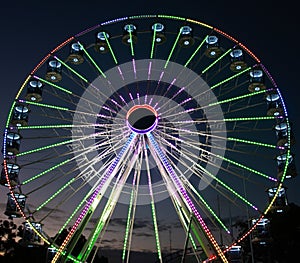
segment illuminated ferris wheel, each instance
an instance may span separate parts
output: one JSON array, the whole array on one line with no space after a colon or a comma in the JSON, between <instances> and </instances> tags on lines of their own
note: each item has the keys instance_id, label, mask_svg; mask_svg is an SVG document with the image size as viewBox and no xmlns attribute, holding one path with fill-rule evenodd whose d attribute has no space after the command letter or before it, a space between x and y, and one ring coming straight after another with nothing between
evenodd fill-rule
<instances>
[{"instance_id":1,"label":"illuminated ferris wheel","mask_svg":"<svg viewBox=\"0 0 300 263\"><path fill-rule=\"evenodd\" d=\"M147 217L152 226L147 228L148 242L142 244L143 249L156 253L159 262L163 262L169 240L165 237L166 225L176 226L176 244L183 249L189 247L198 262L217 260L228 263L227 253L255 229L269 211L283 207L286 201L283 180L297 176L292 151L293 138L285 104L280 91L270 74L258 58L240 42L217 28L191 19L162 15L142 15L116 19L99 24L68 39L51 51L32 71L19 90L11 106L6 124L3 143L3 168L0 183L9 189L5 214L12 218L23 217L29 229L33 230L34 241L48 245L54 252L51 262L86 262L96 247L101 250L109 238L114 237L109 243L121 251L120 262L128 262L140 248L139 222ZM243 237L238 239L232 228L231 218L254 218L253 223ZM74 248L82 235L87 237L79 253L74 254Z\"/></svg>"}]
</instances>

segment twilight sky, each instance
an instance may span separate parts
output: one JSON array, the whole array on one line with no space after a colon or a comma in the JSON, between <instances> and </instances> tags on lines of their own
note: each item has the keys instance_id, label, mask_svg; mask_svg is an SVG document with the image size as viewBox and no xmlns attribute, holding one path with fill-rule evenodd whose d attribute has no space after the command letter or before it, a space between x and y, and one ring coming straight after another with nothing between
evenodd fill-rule
<instances>
[{"instance_id":1,"label":"twilight sky","mask_svg":"<svg viewBox=\"0 0 300 263\"><path fill-rule=\"evenodd\" d=\"M239 40L255 54L269 70L280 88L288 108L290 119L293 123L292 127L298 142L300 138L300 123L299 99L298 68L299 54L297 53L296 30L296 24L297 15L292 1L285 1L279 4L269 0L263 1L198 1L185 0L181 2L177 0L156 1L102 1L88 0L79 2L73 1L6 1L1 5L0 14L1 36L0 48L1 52L1 77L2 81L0 89L2 93L0 97L1 112L0 119L0 126L4 129L6 117L13 99L20 86L31 71L47 53L66 39L87 28L110 19L132 15L145 14L168 14L191 18L215 26ZM299 176L288 187L288 197L290 201L300 205L300 195L298 190L300 185ZM6 204L6 190L1 186L0 193L0 209ZM296 146L295 151L296 163L299 163L300 148ZM169 232L165 232L166 237Z\"/></svg>"}]
</instances>

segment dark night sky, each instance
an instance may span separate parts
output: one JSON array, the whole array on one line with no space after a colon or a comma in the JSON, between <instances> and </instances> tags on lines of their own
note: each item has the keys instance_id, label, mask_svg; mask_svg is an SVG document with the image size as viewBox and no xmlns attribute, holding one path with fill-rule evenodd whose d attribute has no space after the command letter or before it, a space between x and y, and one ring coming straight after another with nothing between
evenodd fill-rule
<instances>
[{"instance_id":1,"label":"dark night sky","mask_svg":"<svg viewBox=\"0 0 300 263\"><path fill-rule=\"evenodd\" d=\"M275 3L269 0L263 1L254 0L250 1L190 0L139 1L135 0L127 1L97 1L93 0L77 1L25 1L15 0L2 2L0 10L1 39L0 43L1 57L1 91L0 102L1 108L0 125L4 130L6 117L12 101L21 85L30 72L40 61L50 51L69 37L85 29L102 22L119 17L141 14L168 14L191 18L208 24L217 27L237 39L250 49L262 62L266 66L277 83L285 99L298 144L300 140L300 128L299 97L300 93L299 86L299 72L298 68L299 58L297 37L299 20L296 9L293 5L293 1L282 1ZM297 185L300 186L299 177L296 177L294 186L288 192L289 201L300 204L300 195L297 191ZM299 164L300 148L296 145L295 151L297 164ZM5 193L1 193L0 197L4 196L5 200L0 200L0 204L6 203Z\"/></svg>"}]
</instances>

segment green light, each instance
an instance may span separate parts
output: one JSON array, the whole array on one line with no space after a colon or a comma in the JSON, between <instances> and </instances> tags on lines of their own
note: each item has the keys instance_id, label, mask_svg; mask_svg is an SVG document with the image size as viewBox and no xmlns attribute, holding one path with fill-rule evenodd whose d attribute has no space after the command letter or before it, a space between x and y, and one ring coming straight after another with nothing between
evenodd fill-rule
<instances>
[{"instance_id":1,"label":"green light","mask_svg":"<svg viewBox=\"0 0 300 263\"><path fill-rule=\"evenodd\" d=\"M278 180L265 174L253 169L239 163L229 159L225 157L219 156L221 155L216 155L217 157L226 161L229 163L233 164L246 170L256 174L273 181L277 181Z\"/></svg>"},{"instance_id":2,"label":"green light","mask_svg":"<svg viewBox=\"0 0 300 263\"><path fill-rule=\"evenodd\" d=\"M182 20L184 21L187 19L180 17L176 16L164 15L158 15L159 18L166 18L178 20Z\"/></svg>"},{"instance_id":3,"label":"green light","mask_svg":"<svg viewBox=\"0 0 300 263\"><path fill-rule=\"evenodd\" d=\"M152 60L153 57L155 44L156 34L156 23L154 26L153 35L152 41L151 52L150 57Z\"/></svg>"},{"instance_id":4,"label":"green light","mask_svg":"<svg viewBox=\"0 0 300 263\"><path fill-rule=\"evenodd\" d=\"M208 204L205 200L198 192L193 186L193 185L189 183L189 188L191 188L191 189L197 196L206 207L209 211L219 223L228 234L230 231L228 229L221 220L216 214L213 210Z\"/></svg>"},{"instance_id":5,"label":"green light","mask_svg":"<svg viewBox=\"0 0 300 263\"><path fill-rule=\"evenodd\" d=\"M24 181L22 184L24 185L44 175L49 172L54 170L55 169L69 162L70 161L72 160L69 159L67 160L66 160L46 170L34 176L29 179Z\"/></svg>"},{"instance_id":6,"label":"green light","mask_svg":"<svg viewBox=\"0 0 300 263\"><path fill-rule=\"evenodd\" d=\"M156 215L154 202L153 198L153 194L152 196L151 207L153 222L155 235L156 243L157 250L159 259L162 260L161 250L160 247L159 234L158 230L157 221Z\"/></svg>"},{"instance_id":7,"label":"green light","mask_svg":"<svg viewBox=\"0 0 300 263\"><path fill-rule=\"evenodd\" d=\"M185 67L187 66L194 57L199 50L205 42L208 36L207 34L205 37L194 52L188 60L184 66Z\"/></svg>"},{"instance_id":8,"label":"green light","mask_svg":"<svg viewBox=\"0 0 300 263\"><path fill-rule=\"evenodd\" d=\"M20 100L18 101L23 102L28 104L37 106L50 108L60 110L67 111L70 109L63 107L57 106L46 104L39 103L30 101L22 100Z\"/></svg>"},{"instance_id":9,"label":"green light","mask_svg":"<svg viewBox=\"0 0 300 263\"><path fill-rule=\"evenodd\" d=\"M67 187L76 180L74 179L76 178L72 178L69 182L64 185L49 198L39 206L36 210L37 211L38 211L42 208L52 200L59 194Z\"/></svg>"},{"instance_id":10,"label":"green light","mask_svg":"<svg viewBox=\"0 0 300 263\"><path fill-rule=\"evenodd\" d=\"M52 148L66 144L73 142L73 140L70 140L62 142L49 145L41 147L31 150L17 154L16 156L22 156L33 153L44 150Z\"/></svg>"},{"instance_id":11,"label":"green light","mask_svg":"<svg viewBox=\"0 0 300 263\"><path fill-rule=\"evenodd\" d=\"M9 126L9 125L13 111L16 103L16 101L13 101L12 105L9 112L6 124L7 129Z\"/></svg>"},{"instance_id":12,"label":"green light","mask_svg":"<svg viewBox=\"0 0 300 263\"><path fill-rule=\"evenodd\" d=\"M71 124L63 124L61 125L41 125L25 126L20 126L19 128L20 130L29 129L47 129L64 128L71 128L75 126Z\"/></svg>"},{"instance_id":13,"label":"green light","mask_svg":"<svg viewBox=\"0 0 300 263\"><path fill-rule=\"evenodd\" d=\"M211 89L213 89L219 86L220 85L225 83L231 80L232 79L233 79L238 76L250 70L252 68L250 67L247 68L240 72L226 79L225 79L222 81L212 86L211 85Z\"/></svg>"},{"instance_id":14,"label":"green light","mask_svg":"<svg viewBox=\"0 0 300 263\"><path fill-rule=\"evenodd\" d=\"M67 64L57 57L55 56L53 57L56 59L67 68L77 76L85 82L88 83L88 80L85 78L80 74L72 68Z\"/></svg>"},{"instance_id":15,"label":"green light","mask_svg":"<svg viewBox=\"0 0 300 263\"><path fill-rule=\"evenodd\" d=\"M202 71L202 75L204 73L219 61L231 51L233 49L230 49L228 50L218 58L206 68Z\"/></svg>"},{"instance_id":16,"label":"green light","mask_svg":"<svg viewBox=\"0 0 300 263\"><path fill-rule=\"evenodd\" d=\"M245 143L250 144L261 146L266 147L272 148L276 148L278 146L274 145L263 143L252 141L246 140L235 138L230 137L226 139L229 139L227 140L233 141Z\"/></svg>"},{"instance_id":17,"label":"green light","mask_svg":"<svg viewBox=\"0 0 300 263\"><path fill-rule=\"evenodd\" d=\"M93 59L87 51L80 42L76 42L80 45L81 48L92 63L104 78L106 78L106 75L104 73Z\"/></svg>"},{"instance_id":18,"label":"green light","mask_svg":"<svg viewBox=\"0 0 300 263\"><path fill-rule=\"evenodd\" d=\"M132 38L132 34L131 30L129 30L130 42L130 46L132 58L134 55L133 43Z\"/></svg>"},{"instance_id":19,"label":"green light","mask_svg":"<svg viewBox=\"0 0 300 263\"><path fill-rule=\"evenodd\" d=\"M66 89L60 86L55 84L55 83L50 82L46 80L36 76L34 76L34 78L39 80L44 83L56 88L60 90L69 94L72 94L72 91Z\"/></svg>"},{"instance_id":20,"label":"green light","mask_svg":"<svg viewBox=\"0 0 300 263\"><path fill-rule=\"evenodd\" d=\"M232 193L245 203L247 204L256 210L258 210L254 205L238 193L225 183L217 177L211 173L209 171L198 164L197 163L197 167L198 167L203 171L209 175L221 185ZM223 159L229 162L236 163L224 157L218 155L214 155L221 159ZM249 167L244 167L245 169Z\"/></svg>"},{"instance_id":21,"label":"green light","mask_svg":"<svg viewBox=\"0 0 300 263\"><path fill-rule=\"evenodd\" d=\"M227 100L220 101L213 103L212 103L207 106L212 106L221 104L230 102L232 101L241 99L249 97L263 93L265 93L265 90L261 90L256 92L246 94L244 95L239 96L230 98L231 99L225 99Z\"/></svg>"},{"instance_id":22,"label":"green light","mask_svg":"<svg viewBox=\"0 0 300 263\"><path fill-rule=\"evenodd\" d=\"M123 249L122 258L123 262L125 260L127 245L129 233L131 221L131 215L133 200L134 190L132 190L131 193L129 206L128 211L126 226L124 240Z\"/></svg>"},{"instance_id":23,"label":"green light","mask_svg":"<svg viewBox=\"0 0 300 263\"><path fill-rule=\"evenodd\" d=\"M168 64L173 53L179 39L181 32L182 29L180 29L177 36L172 48L167 60L165 64L164 68L166 68Z\"/></svg>"},{"instance_id":24,"label":"green light","mask_svg":"<svg viewBox=\"0 0 300 263\"><path fill-rule=\"evenodd\" d=\"M107 44L111 54L114 60L115 64L118 64L118 62L116 58L112 48L109 41L108 40L108 39L105 32L104 33L105 40Z\"/></svg>"},{"instance_id":25,"label":"green light","mask_svg":"<svg viewBox=\"0 0 300 263\"><path fill-rule=\"evenodd\" d=\"M225 122L236 121L253 121L268 120L273 120L277 117L273 116L267 116L263 117L249 117L233 118L228 118L224 119Z\"/></svg>"}]
</instances>

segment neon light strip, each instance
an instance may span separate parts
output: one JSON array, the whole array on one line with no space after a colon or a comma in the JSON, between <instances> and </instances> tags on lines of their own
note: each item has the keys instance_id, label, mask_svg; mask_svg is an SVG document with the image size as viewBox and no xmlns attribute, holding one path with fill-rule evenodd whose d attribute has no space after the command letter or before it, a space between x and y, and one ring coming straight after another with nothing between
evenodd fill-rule
<instances>
[{"instance_id":1,"label":"neon light strip","mask_svg":"<svg viewBox=\"0 0 300 263\"><path fill-rule=\"evenodd\" d=\"M183 20L183 21L187 19L185 18L184 18L176 16L164 15L158 15L159 18L165 18L177 20Z\"/></svg>"},{"instance_id":2,"label":"neon light strip","mask_svg":"<svg viewBox=\"0 0 300 263\"><path fill-rule=\"evenodd\" d=\"M222 101L218 101L214 103L209 104L208 106L213 106L221 104L230 102L232 101L241 99L249 97L263 93L267 92L265 90L261 90L259 91L258 91L246 94L228 99Z\"/></svg>"},{"instance_id":3,"label":"neon light strip","mask_svg":"<svg viewBox=\"0 0 300 263\"><path fill-rule=\"evenodd\" d=\"M58 195L66 188L76 180L76 178L72 178L71 180L64 185L53 194L52 194L50 198L49 198L38 207L37 206L36 211L38 211L46 205Z\"/></svg>"},{"instance_id":4,"label":"neon light strip","mask_svg":"<svg viewBox=\"0 0 300 263\"><path fill-rule=\"evenodd\" d=\"M194 52L185 64L184 67L186 67L194 57L196 54L200 49L205 42L208 36L207 34L205 37Z\"/></svg>"},{"instance_id":5,"label":"neon light strip","mask_svg":"<svg viewBox=\"0 0 300 263\"><path fill-rule=\"evenodd\" d=\"M49 145L37 148L32 150L27 150L29 151L22 152L16 155L17 157L22 156L33 153L44 150L52 148L63 145L73 142L75 140L67 140L69 141L64 141L62 142Z\"/></svg>"},{"instance_id":6,"label":"neon light strip","mask_svg":"<svg viewBox=\"0 0 300 263\"><path fill-rule=\"evenodd\" d=\"M37 76L33 76L34 78L39 80L44 83L56 88L69 94L72 94L72 91L66 89L62 87L60 87L60 86L48 81Z\"/></svg>"},{"instance_id":7,"label":"neon light strip","mask_svg":"<svg viewBox=\"0 0 300 263\"><path fill-rule=\"evenodd\" d=\"M281 116L277 117L273 116L266 116L264 117L249 117L233 118L225 118L224 120L225 122L236 121L252 121L269 120L273 120L279 118L284 118Z\"/></svg>"},{"instance_id":8,"label":"neon light strip","mask_svg":"<svg viewBox=\"0 0 300 263\"><path fill-rule=\"evenodd\" d=\"M148 137L155 150L157 154L160 158L165 168L168 172L177 188L183 196L195 216L202 227L207 236L216 250L222 261L227 263L228 262L224 254L208 228L205 223L200 214L197 210L192 201L188 195L182 184L182 183L174 171L172 167L168 162L166 157L160 148L158 144L151 133L150 134L149 132Z\"/></svg>"},{"instance_id":9,"label":"neon light strip","mask_svg":"<svg viewBox=\"0 0 300 263\"><path fill-rule=\"evenodd\" d=\"M77 43L79 44L81 48L92 63L103 77L106 78L106 75L104 73L93 59L81 43L78 41Z\"/></svg>"},{"instance_id":10,"label":"neon light strip","mask_svg":"<svg viewBox=\"0 0 300 263\"><path fill-rule=\"evenodd\" d=\"M134 55L133 43L132 38L132 33L129 29L130 42L130 46L132 58Z\"/></svg>"},{"instance_id":11,"label":"neon light strip","mask_svg":"<svg viewBox=\"0 0 300 263\"><path fill-rule=\"evenodd\" d=\"M122 257L122 261L124 261L125 260L127 244L128 240L129 233L131 221L131 213L132 209L133 201L134 190L132 188L131 192L130 201L128 210L126 226L124 239L123 250Z\"/></svg>"},{"instance_id":12,"label":"neon light strip","mask_svg":"<svg viewBox=\"0 0 300 263\"><path fill-rule=\"evenodd\" d=\"M173 53L178 41L181 34L181 29L182 31L181 27L178 33L175 41L172 48L167 60L165 64L164 68L166 68L168 64Z\"/></svg>"},{"instance_id":13,"label":"neon light strip","mask_svg":"<svg viewBox=\"0 0 300 263\"><path fill-rule=\"evenodd\" d=\"M44 171L30 178L29 179L22 182L22 185L24 185L44 175L47 173L48 173L61 166L71 161L71 159L68 159L64 161Z\"/></svg>"},{"instance_id":14,"label":"neon light strip","mask_svg":"<svg viewBox=\"0 0 300 263\"><path fill-rule=\"evenodd\" d=\"M149 163L147 149L146 144L144 139L143 144L144 152L146 165L148 181L148 186L151 199L151 207L153 222L155 235L157 252L158 252L158 257L161 263L162 263L162 258L160 244L158 227L157 222L156 214L155 209L155 205L152 187L151 177Z\"/></svg>"},{"instance_id":15,"label":"neon light strip","mask_svg":"<svg viewBox=\"0 0 300 263\"><path fill-rule=\"evenodd\" d=\"M44 104L31 101L23 100L19 99L21 100L18 100L18 102L29 104L37 106L50 108L59 110L68 111L69 109L64 107L56 106L48 104Z\"/></svg>"},{"instance_id":16,"label":"neon light strip","mask_svg":"<svg viewBox=\"0 0 300 263\"><path fill-rule=\"evenodd\" d=\"M236 138L228 137L227 140L239 142L250 144L261 146L265 147L274 148L278 148L276 147L278 146L274 145L263 143L258 142L254 141L245 140Z\"/></svg>"},{"instance_id":17,"label":"neon light strip","mask_svg":"<svg viewBox=\"0 0 300 263\"><path fill-rule=\"evenodd\" d=\"M89 81L85 78L71 67L63 61L56 56L53 57L57 60L68 69L77 76L85 82L87 82Z\"/></svg>"},{"instance_id":18,"label":"neon light strip","mask_svg":"<svg viewBox=\"0 0 300 263\"><path fill-rule=\"evenodd\" d=\"M205 200L198 192L190 182L184 177L183 177L185 182L188 186L197 196L200 200L205 206L207 209L214 217L222 227L229 235L230 233L229 229L224 225L224 224L214 211Z\"/></svg>"},{"instance_id":19,"label":"neon light strip","mask_svg":"<svg viewBox=\"0 0 300 263\"><path fill-rule=\"evenodd\" d=\"M238 76L250 70L252 68L250 67L247 68L240 72L226 79L225 79L222 81L212 86L211 85L211 89L213 89L221 85L222 84L223 84L231 80L232 79L233 79Z\"/></svg>"},{"instance_id":20,"label":"neon light strip","mask_svg":"<svg viewBox=\"0 0 300 263\"><path fill-rule=\"evenodd\" d=\"M15 105L16 102L15 101L13 102L8 115L6 123L6 127L8 128ZM16 101L19 97L24 88L31 77L32 76L28 76L22 85L17 94L15 98Z\"/></svg>"},{"instance_id":21,"label":"neon light strip","mask_svg":"<svg viewBox=\"0 0 300 263\"><path fill-rule=\"evenodd\" d=\"M231 48L228 50L223 54L215 60L206 68L202 71L202 75L204 73L219 61L229 53L229 52L233 49Z\"/></svg>"},{"instance_id":22,"label":"neon light strip","mask_svg":"<svg viewBox=\"0 0 300 263\"><path fill-rule=\"evenodd\" d=\"M155 24L153 32L152 44L151 48L150 59L154 58L153 57L155 44L156 36L156 24Z\"/></svg>"},{"instance_id":23,"label":"neon light strip","mask_svg":"<svg viewBox=\"0 0 300 263\"><path fill-rule=\"evenodd\" d=\"M112 48L108 39L105 32L104 33L105 40L107 44L111 54L116 65L117 63L118 65L118 62Z\"/></svg>"},{"instance_id":24,"label":"neon light strip","mask_svg":"<svg viewBox=\"0 0 300 263\"><path fill-rule=\"evenodd\" d=\"M189 22L191 22L196 24L201 25L208 28L212 29L213 27L209 25L195 20L189 19L186 20Z\"/></svg>"}]
</instances>

